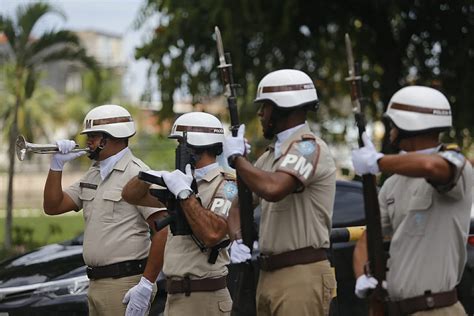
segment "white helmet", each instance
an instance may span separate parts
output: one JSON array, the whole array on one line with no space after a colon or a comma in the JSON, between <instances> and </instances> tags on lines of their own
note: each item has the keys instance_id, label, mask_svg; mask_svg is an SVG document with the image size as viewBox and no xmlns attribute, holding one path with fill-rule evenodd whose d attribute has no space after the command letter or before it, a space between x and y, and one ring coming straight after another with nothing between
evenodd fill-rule
<instances>
[{"instance_id":1,"label":"white helmet","mask_svg":"<svg viewBox=\"0 0 474 316\"><path fill-rule=\"evenodd\" d=\"M290 69L284 69L269 73L259 83L256 97L254 101L256 103L266 101L270 101L278 107L285 108L292 108L307 105L314 104L314 109L317 109L318 99L317 93L314 85L310 77L302 71Z\"/></svg>"},{"instance_id":2,"label":"white helmet","mask_svg":"<svg viewBox=\"0 0 474 316\"><path fill-rule=\"evenodd\" d=\"M183 137L183 132L186 132L187 138L187 143L192 146L201 147L205 147L217 144L222 144L224 140L224 131L222 123L214 116L210 114L202 112L189 112L191 113L186 113L177 118L173 125L169 138L178 138Z\"/></svg>"},{"instance_id":3,"label":"white helmet","mask_svg":"<svg viewBox=\"0 0 474 316\"><path fill-rule=\"evenodd\" d=\"M432 88L421 86L409 86L401 89L394 94L390 101L385 115L388 116L396 127L403 131L410 132L422 132L432 130L442 130L449 129L452 125L452 120L450 104L445 96L437 90Z\"/></svg>"},{"instance_id":4,"label":"white helmet","mask_svg":"<svg viewBox=\"0 0 474 316\"><path fill-rule=\"evenodd\" d=\"M84 128L81 134L96 132L102 132L116 138L128 138L132 136L136 133L134 122L129 112L124 108L118 105L101 105L89 111L84 120Z\"/></svg>"}]
</instances>

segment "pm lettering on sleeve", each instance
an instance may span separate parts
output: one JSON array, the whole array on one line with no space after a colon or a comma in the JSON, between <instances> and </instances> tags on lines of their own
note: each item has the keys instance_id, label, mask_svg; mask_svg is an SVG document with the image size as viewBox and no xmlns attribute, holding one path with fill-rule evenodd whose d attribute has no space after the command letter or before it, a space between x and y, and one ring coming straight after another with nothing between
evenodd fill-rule
<instances>
[{"instance_id":1,"label":"pm lettering on sleeve","mask_svg":"<svg viewBox=\"0 0 474 316\"><path fill-rule=\"evenodd\" d=\"M213 212L224 217L227 217L232 203L231 202L231 201L221 198L215 198L212 203L210 209Z\"/></svg>"},{"instance_id":2,"label":"pm lettering on sleeve","mask_svg":"<svg viewBox=\"0 0 474 316\"><path fill-rule=\"evenodd\" d=\"M304 179L308 179L314 167L311 161L309 163L304 156L300 156L292 154L287 154L281 164L280 167L294 170L297 174L301 175Z\"/></svg>"}]
</instances>

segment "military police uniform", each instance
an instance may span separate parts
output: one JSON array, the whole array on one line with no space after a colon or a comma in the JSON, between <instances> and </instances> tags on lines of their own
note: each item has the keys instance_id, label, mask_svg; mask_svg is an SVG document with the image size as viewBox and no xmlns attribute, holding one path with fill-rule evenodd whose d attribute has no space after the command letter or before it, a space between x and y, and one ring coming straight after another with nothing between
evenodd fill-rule
<instances>
[{"instance_id":1,"label":"military police uniform","mask_svg":"<svg viewBox=\"0 0 474 316\"><path fill-rule=\"evenodd\" d=\"M226 278L228 271L226 265L230 262L227 248L220 249L215 264L208 263L211 249L200 248L199 243L193 235L174 235L169 232L165 250L163 271L167 278L167 288L168 294L165 311L165 315L201 315L205 316L220 315L229 315L232 307L232 302L229 292L226 287ZM201 202L203 207L227 219L232 200L237 196L237 187L235 181L235 177L225 173L223 169L216 164L215 168L207 172L203 178L197 181L198 191L197 197Z\"/></svg>"},{"instance_id":2,"label":"military police uniform","mask_svg":"<svg viewBox=\"0 0 474 316\"><path fill-rule=\"evenodd\" d=\"M472 180L470 163L457 151L438 148L436 153L448 161L455 170L455 175L451 183L442 186L430 184L425 179L394 175L387 180L381 189L379 196L383 230L386 235L392 235L388 265L387 280L388 292L392 302L391 307L396 313L420 315L465 315L463 308L457 300L455 287L460 281L466 260L466 242L469 230ZM416 313L417 307L430 307L436 309Z\"/></svg>"},{"instance_id":3,"label":"military police uniform","mask_svg":"<svg viewBox=\"0 0 474 316\"><path fill-rule=\"evenodd\" d=\"M269 202L260 198L262 210L259 235L259 246L262 254L259 259L261 270L257 290L257 311L259 315L328 315L331 298L335 292L336 284L334 275L326 256L326 249L330 247L330 233L335 192L336 167L326 144L312 133L307 124L293 132L281 145L281 156L276 158L274 145L270 146L266 152L256 162L255 167L268 172L284 172L294 176L300 181L301 185L296 191L277 202Z\"/></svg>"},{"instance_id":4,"label":"military police uniform","mask_svg":"<svg viewBox=\"0 0 474 316\"><path fill-rule=\"evenodd\" d=\"M144 270L151 242L149 228L146 219L158 210L157 209L132 205L122 200L121 194L123 186L140 171L149 169L142 161L133 156L130 150L126 148L122 158L117 162L108 176L103 181L100 174L99 162L95 162L84 176L77 182L65 190L70 197L78 207L78 210L82 209L85 222L83 249L84 260L88 267L88 274L90 281L88 295L90 315L121 315L125 314L126 306L121 302L127 291L138 283Z\"/></svg>"}]
</instances>

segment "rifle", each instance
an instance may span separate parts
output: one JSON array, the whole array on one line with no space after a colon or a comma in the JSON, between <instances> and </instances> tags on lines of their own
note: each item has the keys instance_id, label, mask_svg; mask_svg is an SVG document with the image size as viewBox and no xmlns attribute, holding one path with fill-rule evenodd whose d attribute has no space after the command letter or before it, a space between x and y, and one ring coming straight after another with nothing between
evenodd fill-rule
<instances>
[{"instance_id":1,"label":"rifle","mask_svg":"<svg viewBox=\"0 0 474 316\"><path fill-rule=\"evenodd\" d=\"M150 189L150 194L164 202L167 207L168 216L162 219L155 221L155 229L158 231L169 225L173 235L190 235L202 252L208 249L200 240L198 240L194 235L185 215L180 203L168 189ZM187 146L187 131L183 131L183 137L177 137L178 143L179 143L175 151L175 168L185 173L185 168L187 164L194 165L194 156L191 149ZM216 262L220 249L227 247L230 243L230 239L227 239L210 248L208 263L213 264ZM138 178L149 183L155 184L166 187L166 184L162 178L162 177L153 176L145 172L139 172ZM198 192L197 188L197 184L195 180L192 181L191 188L195 194Z\"/></svg>"},{"instance_id":2,"label":"rifle","mask_svg":"<svg viewBox=\"0 0 474 316\"><path fill-rule=\"evenodd\" d=\"M383 239L381 225L381 220L375 176L371 174L364 174L362 178L364 200L366 223L368 258L368 273L377 279L378 285L369 297L369 315L384 315L384 302L386 297L386 293L382 286L382 282L385 280L386 270L386 258L383 246ZM363 147L362 135L365 131L366 122L364 112L366 100L362 96L360 68L354 61L351 42L348 34L345 34L345 41L349 71L349 75L345 80L349 82L351 89L350 93L352 105L359 136L358 141L359 147Z\"/></svg>"},{"instance_id":3,"label":"rifle","mask_svg":"<svg viewBox=\"0 0 474 316\"><path fill-rule=\"evenodd\" d=\"M236 98L236 85L233 79L233 74L230 53L224 53L224 50L221 35L218 27L216 25L215 30L217 49L219 57L219 66L218 66L225 89L224 95L226 96L227 100L231 126L230 128L233 136L237 136L238 129L240 125L238 116L238 112ZM254 225L254 218L252 200L252 193L242 180L237 173L237 180L238 192L240 215L241 231L243 243L252 251L253 249L253 243L256 239L257 235Z\"/></svg>"},{"instance_id":4,"label":"rifle","mask_svg":"<svg viewBox=\"0 0 474 316\"><path fill-rule=\"evenodd\" d=\"M173 235L192 235L192 231L179 202L171 192L167 189L150 189L150 194L164 202L167 207L168 216L163 219L157 220L155 222L155 229L158 231L169 225ZM186 142L186 131L183 132L183 137L178 138L179 143L175 151L175 167L184 173L186 165L189 164L193 165L193 156ZM138 178L149 183L156 184L166 188L166 185L162 178L154 176L145 172L139 172ZM192 186L192 190L197 194L197 188L196 181L193 181Z\"/></svg>"}]
</instances>

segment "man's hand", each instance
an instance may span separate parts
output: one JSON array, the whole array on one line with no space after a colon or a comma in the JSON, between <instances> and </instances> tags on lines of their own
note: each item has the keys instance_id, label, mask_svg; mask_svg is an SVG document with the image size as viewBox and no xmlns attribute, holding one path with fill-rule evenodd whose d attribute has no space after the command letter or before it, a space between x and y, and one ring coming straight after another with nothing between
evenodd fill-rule
<instances>
[{"instance_id":1,"label":"man's hand","mask_svg":"<svg viewBox=\"0 0 474 316\"><path fill-rule=\"evenodd\" d=\"M378 282L376 278L363 274L357 278L355 288L355 292L356 296L362 299L363 298L367 297L367 294L369 290L377 288ZM382 281L382 286L385 290L387 287L386 281Z\"/></svg>"},{"instance_id":2,"label":"man's hand","mask_svg":"<svg viewBox=\"0 0 474 316\"><path fill-rule=\"evenodd\" d=\"M175 170L172 172L166 172L161 175L168 189L176 198L181 191L186 190L192 191L191 186L193 181L193 177L190 164L187 164L185 168L186 174L179 170Z\"/></svg>"},{"instance_id":3,"label":"man's hand","mask_svg":"<svg viewBox=\"0 0 474 316\"><path fill-rule=\"evenodd\" d=\"M223 149L225 157L229 163L230 166L233 167L233 157L241 156L245 155L246 151L250 151L250 146L244 138L245 130L245 124L240 124L238 131L237 136L227 136L225 139Z\"/></svg>"},{"instance_id":4,"label":"man's hand","mask_svg":"<svg viewBox=\"0 0 474 316\"><path fill-rule=\"evenodd\" d=\"M352 151L352 160L356 174L360 175L369 174L376 174L380 172L378 164L378 160L382 158L385 155L377 152L374 145L369 138L365 132L361 135L364 145L365 146L358 149Z\"/></svg>"},{"instance_id":5,"label":"man's hand","mask_svg":"<svg viewBox=\"0 0 474 316\"><path fill-rule=\"evenodd\" d=\"M250 250L245 244L244 245L242 239L238 239L233 242L230 248L230 259L232 263L239 263L247 261L247 260L251 259L251 255Z\"/></svg>"},{"instance_id":6,"label":"man's hand","mask_svg":"<svg viewBox=\"0 0 474 316\"><path fill-rule=\"evenodd\" d=\"M87 153L86 151L75 152L71 152L76 146L75 142L71 140L59 140L55 142L58 147L58 153L54 154L51 160L50 169L54 171L62 171L65 163L69 161L73 160Z\"/></svg>"},{"instance_id":7,"label":"man's hand","mask_svg":"<svg viewBox=\"0 0 474 316\"><path fill-rule=\"evenodd\" d=\"M128 316L142 316L146 314L148 307L150 303L150 299L153 291L153 283L144 277L142 277L139 283L130 289L128 291L125 295L122 302L123 304L127 304L127 307L125 315Z\"/></svg>"}]
</instances>

